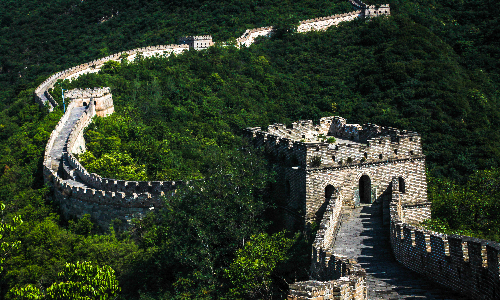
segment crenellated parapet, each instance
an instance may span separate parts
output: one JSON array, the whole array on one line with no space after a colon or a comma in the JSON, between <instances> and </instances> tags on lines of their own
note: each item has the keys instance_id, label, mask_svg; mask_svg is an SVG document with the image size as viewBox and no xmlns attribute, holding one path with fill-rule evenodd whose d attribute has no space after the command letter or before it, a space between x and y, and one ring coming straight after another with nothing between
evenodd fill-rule
<instances>
[{"instance_id":1,"label":"crenellated parapet","mask_svg":"<svg viewBox=\"0 0 500 300\"><path fill-rule=\"evenodd\" d=\"M320 31L328 30L327 29L332 26L335 26L342 22L349 22L355 19L359 18L363 18L364 16L363 10L357 10L352 12L341 14L334 15L326 17L312 19L301 21L297 29L297 32Z\"/></svg>"},{"instance_id":2,"label":"crenellated parapet","mask_svg":"<svg viewBox=\"0 0 500 300\"><path fill-rule=\"evenodd\" d=\"M113 219L120 219L125 228L132 218L141 218L149 211L163 206L160 198L173 195L177 189L185 184L184 182L164 181L128 181L104 178L96 174L88 172L81 164L75 155L85 151L84 129L91 124L93 117L105 117L113 112L113 103L110 88L78 89L68 91L66 95L69 102L67 110L51 135L46 147L44 161L44 179L53 188L56 201L60 204L63 215L69 218L76 216L81 216L86 213L90 213L99 226L106 228Z\"/></svg>"},{"instance_id":3,"label":"crenellated parapet","mask_svg":"<svg viewBox=\"0 0 500 300\"><path fill-rule=\"evenodd\" d=\"M351 259L322 251L314 250L312 259L313 271L313 276L317 280L312 280L297 282L289 285L288 300L310 300L333 299L346 300L348 299L361 300L367 299L366 271L355 261Z\"/></svg>"},{"instance_id":4,"label":"crenellated parapet","mask_svg":"<svg viewBox=\"0 0 500 300\"><path fill-rule=\"evenodd\" d=\"M183 37L179 39L179 44L184 44L188 45L191 49L200 50L205 49L212 46L214 44L212 40L212 36L208 35L202 35L200 36L189 36Z\"/></svg>"},{"instance_id":5,"label":"crenellated parapet","mask_svg":"<svg viewBox=\"0 0 500 300\"><path fill-rule=\"evenodd\" d=\"M179 54L190 49L202 50L214 45L211 35L202 35L198 36L187 36L179 39L179 44L161 45L144 47L120 52L76 66L52 75L35 89L34 98L42 106L47 106L51 112L58 104L49 93L48 91L53 88L57 80L74 79L84 74L95 73L99 72L104 64L109 61L113 61L120 62L124 57L131 61L139 56L146 57ZM311 19L301 21L296 32L320 31L325 30L332 26L336 26L341 22L346 22L351 21L357 18L372 17L383 15L390 15L390 8L388 4L376 6L367 6L360 0L349 0L358 10L348 13L334 15L330 16ZM255 39L260 36L271 36L274 28L271 26L258 28L247 29L242 36L236 39L237 47L245 46L247 47L254 43Z\"/></svg>"},{"instance_id":6,"label":"crenellated parapet","mask_svg":"<svg viewBox=\"0 0 500 300\"><path fill-rule=\"evenodd\" d=\"M417 159L422 157L421 138L418 133L370 124L361 125L357 124L347 124L344 118L338 117L326 117L320 119L319 124L315 125L311 120L295 122L289 127L282 124L270 124L266 132L259 127L247 128L245 133L247 137L251 138L256 146L263 146L271 153L285 157L290 160L296 160L296 164L309 169L338 167L336 168L345 168L355 164L384 163L388 161L398 161L408 159Z\"/></svg>"},{"instance_id":7,"label":"crenellated parapet","mask_svg":"<svg viewBox=\"0 0 500 300\"><path fill-rule=\"evenodd\" d=\"M247 29L243 34L243 35L236 39L237 44L237 48L243 46L248 47L255 42L255 39L260 36L269 37L272 35L274 27L270 26L266 27L263 27L251 29Z\"/></svg>"},{"instance_id":8,"label":"crenellated parapet","mask_svg":"<svg viewBox=\"0 0 500 300\"><path fill-rule=\"evenodd\" d=\"M490 241L464 236L443 234L408 224L404 202L405 194L393 188L390 210L391 219L390 226L390 235L392 248L396 260L412 270L456 291L475 299L498 299L500 295L500 276L499 272L500 244ZM399 179L393 178L393 185L397 187L399 183ZM420 214L427 215L426 211L421 209Z\"/></svg>"},{"instance_id":9,"label":"crenellated parapet","mask_svg":"<svg viewBox=\"0 0 500 300\"><path fill-rule=\"evenodd\" d=\"M384 15L390 15L390 5L388 4L383 4L379 5L369 5L365 6L364 11L364 17L368 18L372 17L376 17Z\"/></svg>"}]
</instances>

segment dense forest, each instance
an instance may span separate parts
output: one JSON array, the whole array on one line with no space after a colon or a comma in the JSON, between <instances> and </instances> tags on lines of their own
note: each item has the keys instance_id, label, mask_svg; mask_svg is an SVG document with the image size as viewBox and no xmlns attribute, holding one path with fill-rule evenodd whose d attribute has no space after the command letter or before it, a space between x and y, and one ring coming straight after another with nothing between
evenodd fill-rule
<instances>
[{"instance_id":1,"label":"dense forest","mask_svg":"<svg viewBox=\"0 0 500 300\"><path fill-rule=\"evenodd\" d=\"M54 283L66 281L73 268L87 268L89 273L110 276L108 289L123 299L280 298L286 291L286 282L306 278L312 236L301 232L282 232L274 210L277 204L266 188L274 181L273 164L259 151L247 146L241 136L243 128L339 115L354 123L373 123L421 132L427 160L430 197L433 202L433 219L425 225L440 231L466 234L499 241L500 213L499 196L500 126L500 5L492 0L390 1L392 16L344 23L325 32L296 33L292 30L299 20L354 10L347 1L271 1L180 1L158 0L28 1L0 0L0 201L6 205L2 212L4 222L15 229L3 229L2 241L8 244L2 263L0 290L1 298L30 299L27 291L46 291L47 298L58 291ZM63 112L60 107L50 114L33 103L33 88L54 72L119 51L150 45L176 43L180 35L211 34L216 42L229 42L241 35L246 28L277 25L277 32L271 39L262 39L247 49L218 45L203 51L190 51L178 56L145 58L108 64L97 74L83 76L72 82L61 82L51 93L61 102L61 88L108 86L112 89L116 113L109 117L96 119L85 133L88 151L79 158L88 168L102 175L126 179L178 180L206 178L165 202L165 210L138 221L128 232L97 232L89 216L76 220L63 220L51 200L41 175L44 145ZM255 251L266 249L265 264L245 264L255 260ZM93 262L94 266L81 266L81 261Z\"/></svg>"}]
</instances>

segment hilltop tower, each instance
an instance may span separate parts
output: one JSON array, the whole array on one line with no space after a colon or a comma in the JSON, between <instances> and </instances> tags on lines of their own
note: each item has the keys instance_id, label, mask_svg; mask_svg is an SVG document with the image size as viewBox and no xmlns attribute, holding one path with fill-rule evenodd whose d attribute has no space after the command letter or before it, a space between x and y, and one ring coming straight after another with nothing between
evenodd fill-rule
<instances>
[{"instance_id":1,"label":"hilltop tower","mask_svg":"<svg viewBox=\"0 0 500 300\"><path fill-rule=\"evenodd\" d=\"M280 181L275 188L278 195L284 195L282 204L289 215L287 225L294 224L293 215L297 221L304 217L305 223L320 222L328 205L338 205L354 207L379 201L383 203L383 217L387 225L390 219L389 206L393 186L392 182L393 176L398 178L398 191L405 194L403 206L406 213L405 220L409 223L417 224L430 216L430 205L427 201L425 159L421 147L421 138L418 133L370 124L347 124L345 119L340 117L325 117L315 126L311 120L296 122L290 127L280 124L271 124L265 132L259 127L246 129L246 133L257 147L264 147L267 154L274 159L279 168ZM418 214L412 214L413 209L418 209Z\"/></svg>"},{"instance_id":2,"label":"hilltop tower","mask_svg":"<svg viewBox=\"0 0 500 300\"><path fill-rule=\"evenodd\" d=\"M190 49L200 50L205 49L213 45L212 36L210 35L204 35L202 36L189 36L183 37L179 39L179 44L185 44L189 45Z\"/></svg>"}]
</instances>

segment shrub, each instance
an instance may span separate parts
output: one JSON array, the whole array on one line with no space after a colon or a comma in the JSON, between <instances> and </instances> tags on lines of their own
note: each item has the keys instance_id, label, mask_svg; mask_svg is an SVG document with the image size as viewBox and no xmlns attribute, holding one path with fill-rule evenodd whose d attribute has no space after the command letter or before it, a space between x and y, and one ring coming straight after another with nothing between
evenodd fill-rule
<instances>
[{"instance_id":1,"label":"shrub","mask_svg":"<svg viewBox=\"0 0 500 300\"><path fill-rule=\"evenodd\" d=\"M314 156L313 158L312 156L311 165L313 167L319 167L321 164L321 160L322 162L321 156Z\"/></svg>"}]
</instances>

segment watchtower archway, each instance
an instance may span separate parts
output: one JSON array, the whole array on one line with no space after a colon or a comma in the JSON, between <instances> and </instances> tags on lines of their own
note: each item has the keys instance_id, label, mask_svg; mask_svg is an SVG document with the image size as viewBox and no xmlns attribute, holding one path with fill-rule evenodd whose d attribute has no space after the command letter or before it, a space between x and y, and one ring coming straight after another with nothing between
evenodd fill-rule
<instances>
[{"instance_id":1,"label":"watchtower archway","mask_svg":"<svg viewBox=\"0 0 500 300\"><path fill-rule=\"evenodd\" d=\"M369 176L367 175L362 175L359 180L359 191L360 203L363 204L368 204L372 203L371 194L371 180Z\"/></svg>"},{"instance_id":2,"label":"watchtower archway","mask_svg":"<svg viewBox=\"0 0 500 300\"><path fill-rule=\"evenodd\" d=\"M336 190L334 186L332 185L327 185L325 188L325 202L327 202L329 203L333 196Z\"/></svg>"}]
</instances>

